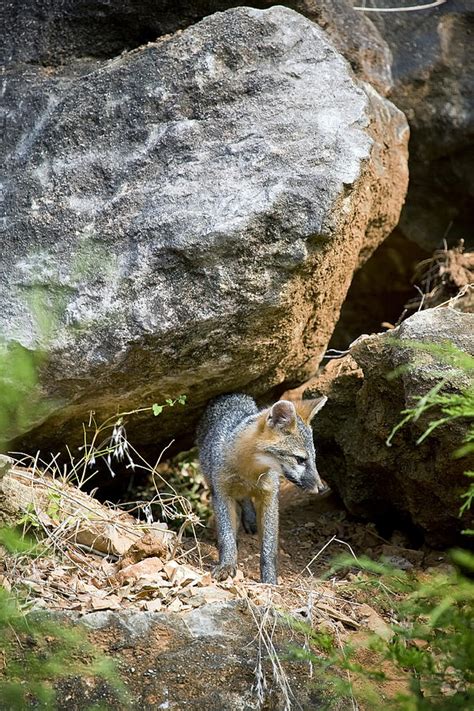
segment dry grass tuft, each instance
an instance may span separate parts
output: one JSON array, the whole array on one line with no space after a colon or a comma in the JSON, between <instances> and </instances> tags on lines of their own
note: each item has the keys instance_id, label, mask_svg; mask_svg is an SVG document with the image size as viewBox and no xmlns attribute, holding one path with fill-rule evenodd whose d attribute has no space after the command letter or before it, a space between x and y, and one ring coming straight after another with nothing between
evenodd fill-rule
<instances>
[{"instance_id":1,"label":"dry grass tuft","mask_svg":"<svg viewBox=\"0 0 474 711\"><path fill-rule=\"evenodd\" d=\"M463 240L458 246L450 249L445 248L435 251L432 257L419 263L413 278L413 281L420 295L412 299L405 305L405 313L446 305L456 298L456 308L465 312L474 312L474 252L465 252Z\"/></svg>"}]
</instances>

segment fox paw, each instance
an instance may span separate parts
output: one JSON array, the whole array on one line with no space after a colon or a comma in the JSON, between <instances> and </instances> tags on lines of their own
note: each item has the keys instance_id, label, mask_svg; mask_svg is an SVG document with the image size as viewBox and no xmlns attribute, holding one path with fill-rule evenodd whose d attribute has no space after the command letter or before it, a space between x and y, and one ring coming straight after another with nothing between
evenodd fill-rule
<instances>
[{"instance_id":1,"label":"fox paw","mask_svg":"<svg viewBox=\"0 0 474 711\"><path fill-rule=\"evenodd\" d=\"M212 572L212 576L218 581L222 581L229 577L235 577L237 568L236 564L231 564L227 563L225 564L220 564L215 567Z\"/></svg>"}]
</instances>

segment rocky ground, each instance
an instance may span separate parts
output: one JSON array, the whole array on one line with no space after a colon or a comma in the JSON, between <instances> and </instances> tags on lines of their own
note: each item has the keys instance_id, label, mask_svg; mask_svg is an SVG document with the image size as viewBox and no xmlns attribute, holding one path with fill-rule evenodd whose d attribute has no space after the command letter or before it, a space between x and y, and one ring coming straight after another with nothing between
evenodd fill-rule
<instances>
[{"instance_id":1,"label":"rocky ground","mask_svg":"<svg viewBox=\"0 0 474 711\"><path fill-rule=\"evenodd\" d=\"M197 535L179 539L160 525L137 526L129 517L95 503L89 497L45 480L33 484L35 491L48 485L61 492L44 506L37 492L27 503L24 492L16 497L31 525L37 515L50 546L49 554L36 557L2 555L0 581L4 588L24 592L33 608L54 611L54 619L84 624L94 644L116 659L129 701L119 700L113 686L102 680L80 677L62 679L58 685L59 700L71 709L84 709L100 701L111 709L131 708L212 709L284 709L287 697L294 708L319 708L323 700L334 709L344 709L349 700L340 700L312 673L308 663L291 659L290 648L304 649L309 641L296 625L303 621L316 631L329 633L342 647L349 642L357 647L357 660L367 664L375 663L378 656L367 647L370 634L390 636L389 623L394 621L396 595L375 595L364 574L347 564L342 570L332 569L333 558L343 552L353 559L363 555L386 560L399 569L418 575L427 568L444 564L444 555L426 547L416 548L397 530L385 540L373 525L351 520L334 494L322 499L299 492L289 484L283 486L281 501L280 572L278 587L259 584L258 537L240 533L238 577L218 584L213 581L210 572L218 557L212 523ZM14 468L3 474L1 492L19 492L11 482L23 482L31 492L31 471ZM404 688L405 680L390 677L378 689L388 695ZM75 495L74 520L64 518L63 500ZM84 543L87 525L94 534ZM263 685L259 702L258 677ZM81 506L89 512L81 518Z\"/></svg>"}]
</instances>

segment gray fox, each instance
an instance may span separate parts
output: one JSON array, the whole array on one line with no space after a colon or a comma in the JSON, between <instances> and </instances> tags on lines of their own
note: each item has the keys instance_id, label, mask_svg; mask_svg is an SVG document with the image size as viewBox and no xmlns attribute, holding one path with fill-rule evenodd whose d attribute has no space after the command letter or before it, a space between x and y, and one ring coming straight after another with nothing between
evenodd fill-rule
<instances>
[{"instance_id":1,"label":"gray fox","mask_svg":"<svg viewBox=\"0 0 474 711\"><path fill-rule=\"evenodd\" d=\"M216 523L219 553L219 562L212 574L218 580L235 575L237 564L237 504L240 505L242 521L245 531L255 533L258 528L261 549L260 562L261 582L277 584L278 510L279 478L281 474L299 487L314 493L322 492L328 489L321 479L316 468L314 443L310 422L327 401L326 397L296 402L281 400L269 408L259 411L253 399L245 394L231 394L218 397L209 403L198 427L197 436L200 466L211 490Z\"/></svg>"}]
</instances>

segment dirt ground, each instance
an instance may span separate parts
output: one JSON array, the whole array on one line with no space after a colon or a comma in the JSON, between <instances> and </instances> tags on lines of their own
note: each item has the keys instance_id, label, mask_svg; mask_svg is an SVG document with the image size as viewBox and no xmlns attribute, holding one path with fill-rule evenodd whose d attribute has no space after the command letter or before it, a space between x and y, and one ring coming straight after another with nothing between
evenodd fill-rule
<instances>
[{"instance_id":1,"label":"dirt ground","mask_svg":"<svg viewBox=\"0 0 474 711\"><path fill-rule=\"evenodd\" d=\"M327 579L330 574L332 560L341 553L357 556L363 555L376 559L383 557L406 570L415 570L438 565L446 559L442 552L423 547L419 549L411 548L409 538L399 531L395 531L389 539L382 538L373 524L351 520L334 494L320 497L300 492L293 485L283 482L280 502L280 533L279 588L292 590L304 579ZM241 527L238 540L239 556L239 567L245 578L255 582L259 582L259 545L257 535L246 534ZM211 570L218 557L212 521L199 535L201 559L206 570ZM190 550L195 546L189 540L184 544Z\"/></svg>"}]
</instances>

